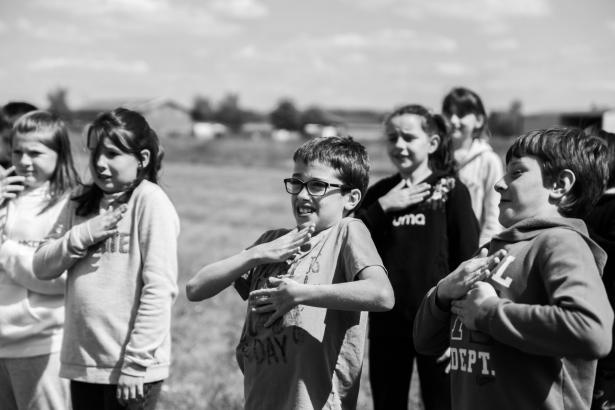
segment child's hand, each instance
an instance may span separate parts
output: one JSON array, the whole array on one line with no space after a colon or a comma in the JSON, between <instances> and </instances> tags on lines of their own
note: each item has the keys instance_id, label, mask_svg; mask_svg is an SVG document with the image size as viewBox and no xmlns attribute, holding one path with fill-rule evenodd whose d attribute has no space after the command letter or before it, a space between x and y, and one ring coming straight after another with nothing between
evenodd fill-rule
<instances>
[{"instance_id":1,"label":"child's hand","mask_svg":"<svg viewBox=\"0 0 615 410\"><path fill-rule=\"evenodd\" d=\"M436 289L436 298L440 305L447 306L451 301L464 296L472 287L477 282L488 278L492 269L498 265L507 252L503 249L496 252L493 255L487 256L488 249L482 248L478 255L461 263L459 267L439 282Z\"/></svg>"},{"instance_id":2,"label":"child's hand","mask_svg":"<svg viewBox=\"0 0 615 410\"><path fill-rule=\"evenodd\" d=\"M431 185L426 183L422 183L417 185L412 185L408 186L406 180L402 179L402 181L395 186L386 194L378 200L384 212L401 210L418 203L424 200L430 193Z\"/></svg>"},{"instance_id":3,"label":"child's hand","mask_svg":"<svg viewBox=\"0 0 615 410\"><path fill-rule=\"evenodd\" d=\"M122 203L118 208L104 212L97 216L87 221L89 232L93 243L97 243L105 239L114 235L118 232L117 226L127 209L127 205Z\"/></svg>"},{"instance_id":4,"label":"child's hand","mask_svg":"<svg viewBox=\"0 0 615 410\"><path fill-rule=\"evenodd\" d=\"M451 307L451 312L458 316L463 324L471 330L476 330L476 320L483 315L482 310L484 302L488 299L493 297L498 298L498 296L493 286L485 282L479 281L472 288L463 299L453 301Z\"/></svg>"},{"instance_id":5,"label":"child's hand","mask_svg":"<svg viewBox=\"0 0 615 410\"><path fill-rule=\"evenodd\" d=\"M450 358L451 354L450 351L450 347L448 347L443 353L443 354L439 356L436 360L436 363L440 364L441 363L446 363L445 371L446 375L450 373Z\"/></svg>"},{"instance_id":6,"label":"child's hand","mask_svg":"<svg viewBox=\"0 0 615 410\"><path fill-rule=\"evenodd\" d=\"M258 258L261 264L262 263L282 262L292 258L299 250L301 246L309 242L311 235L314 231L314 225L310 224L301 228L302 229L296 228L284 235L270 242L264 243L256 246L254 250L258 253Z\"/></svg>"},{"instance_id":7,"label":"child's hand","mask_svg":"<svg viewBox=\"0 0 615 410\"><path fill-rule=\"evenodd\" d=\"M129 401L140 400L144 397L143 382L143 378L139 377L122 374L120 374L118 381L117 387L116 394L117 399L122 406L126 406Z\"/></svg>"},{"instance_id":8,"label":"child's hand","mask_svg":"<svg viewBox=\"0 0 615 410\"><path fill-rule=\"evenodd\" d=\"M255 290L251 292L249 298L252 305L252 310L256 313L272 313L264 326L269 327L279 318L288 312L298 304L296 299L301 287L306 285L300 284L289 278L283 278L269 277L269 285L274 287Z\"/></svg>"},{"instance_id":9,"label":"child's hand","mask_svg":"<svg viewBox=\"0 0 615 410\"><path fill-rule=\"evenodd\" d=\"M6 200L15 198L19 192L24 191L24 185L25 177L16 175L11 175L14 171L16 167L12 166L0 172L0 203Z\"/></svg>"}]
</instances>

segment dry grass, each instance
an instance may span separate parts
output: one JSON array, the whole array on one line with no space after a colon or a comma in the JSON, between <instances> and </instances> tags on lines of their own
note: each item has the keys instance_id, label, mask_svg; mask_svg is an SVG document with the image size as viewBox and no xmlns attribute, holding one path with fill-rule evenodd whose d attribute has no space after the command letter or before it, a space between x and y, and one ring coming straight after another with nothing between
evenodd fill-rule
<instances>
[{"instance_id":1,"label":"dry grass","mask_svg":"<svg viewBox=\"0 0 615 410\"><path fill-rule=\"evenodd\" d=\"M291 154L299 142L282 143L230 139L200 143L189 140L166 141L167 156L163 168L161 184L173 201L181 218L182 228L179 240L180 271L179 276L180 293L173 309L173 364L170 378L165 382L159 408L165 410L182 409L241 409L243 402L243 378L236 364L234 351L243 323L245 304L230 288L210 300L192 304L185 299L184 285L200 266L236 252L253 242L264 229L293 225L289 201L281 181L291 170ZM391 168L381 145L369 142L368 147L373 165L372 181L390 172ZM371 409L371 394L367 377L369 369L367 364L364 368L358 409ZM85 161L81 145L77 143L79 169L84 169ZM412 408L421 408L420 401L415 390L411 396Z\"/></svg>"}]
</instances>

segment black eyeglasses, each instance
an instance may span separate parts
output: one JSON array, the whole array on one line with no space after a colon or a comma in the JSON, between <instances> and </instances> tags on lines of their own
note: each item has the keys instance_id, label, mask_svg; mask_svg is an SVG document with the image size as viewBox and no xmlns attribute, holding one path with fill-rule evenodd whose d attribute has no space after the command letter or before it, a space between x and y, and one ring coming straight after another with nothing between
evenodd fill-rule
<instances>
[{"instance_id":1,"label":"black eyeglasses","mask_svg":"<svg viewBox=\"0 0 615 410\"><path fill-rule=\"evenodd\" d=\"M330 183L316 179L308 180L310 181L304 182L297 178L285 178L284 181L285 187L287 192L294 195L299 194L304 187L306 187L308 193L313 196L321 196L325 195L329 187L335 187L343 189L349 187L344 184L336 184Z\"/></svg>"}]
</instances>

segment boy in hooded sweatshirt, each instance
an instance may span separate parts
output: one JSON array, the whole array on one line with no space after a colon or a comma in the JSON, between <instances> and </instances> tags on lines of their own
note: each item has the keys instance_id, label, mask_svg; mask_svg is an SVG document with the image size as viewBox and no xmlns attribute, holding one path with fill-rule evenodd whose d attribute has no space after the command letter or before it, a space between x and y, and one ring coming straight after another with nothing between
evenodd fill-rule
<instances>
[{"instance_id":1,"label":"boy in hooded sweatshirt","mask_svg":"<svg viewBox=\"0 0 615 410\"><path fill-rule=\"evenodd\" d=\"M506 229L484 246L490 255L505 250L507 255L489 272L471 272L467 261L428 292L417 313L413 334L416 348L424 354L440 354L450 345L451 393L453 409L590 409L597 359L611 351L613 314L600 276L605 263L605 252L589 238L585 224L580 218L589 211L604 189L608 176L608 159L604 143L580 130L567 128L531 131L519 137L507 152L505 176L494 185L501 197L499 221Z\"/></svg>"}]
</instances>

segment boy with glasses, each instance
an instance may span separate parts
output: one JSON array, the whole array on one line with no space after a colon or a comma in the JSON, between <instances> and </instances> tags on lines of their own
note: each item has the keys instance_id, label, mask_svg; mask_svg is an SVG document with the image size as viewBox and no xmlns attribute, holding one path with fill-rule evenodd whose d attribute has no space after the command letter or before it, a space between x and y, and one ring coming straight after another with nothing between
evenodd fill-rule
<instances>
[{"instance_id":1,"label":"boy with glasses","mask_svg":"<svg viewBox=\"0 0 615 410\"><path fill-rule=\"evenodd\" d=\"M249 249L204 267L187 283L187 299L198 301L211 297L233 283L243 298L249 301L242 335L236 352L238 363L244 375L245 409L347 409L356 407L365 341L367 311L382 311L392 309L394 296L384 268L367 229L362 222L348 216L358 205L367 187L369 166L365 147L348 137L314 138L298 148L294 155L294 170L292 176L283 181L290 197L297 228L266 231Z\"/></svg>"}]
</instances>

